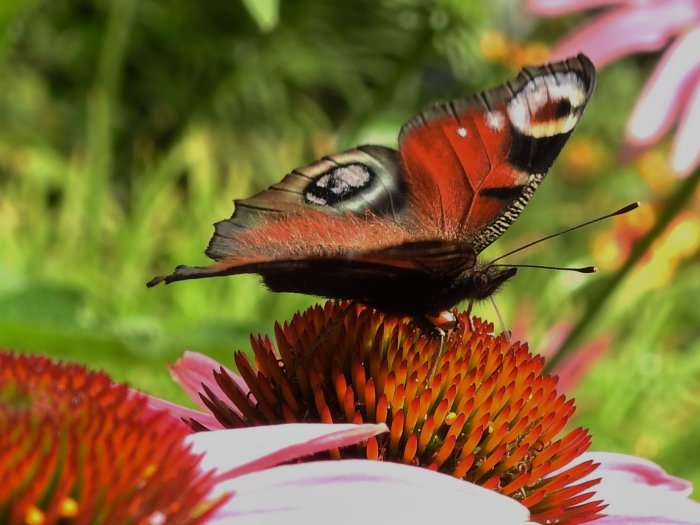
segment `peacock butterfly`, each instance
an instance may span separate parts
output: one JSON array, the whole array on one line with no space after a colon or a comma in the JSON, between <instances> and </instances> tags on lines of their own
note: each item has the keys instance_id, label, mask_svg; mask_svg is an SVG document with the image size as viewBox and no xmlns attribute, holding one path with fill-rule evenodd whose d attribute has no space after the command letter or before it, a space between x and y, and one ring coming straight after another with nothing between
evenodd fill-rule
<instances>
[{"instance_id":1,"label":"peacock butterfly","mask_svg":"<svg viewBox=\"0 0 700 525\"><path fill-rule=\"evenodd\" d=\"M232 218L215 223L215 232L205 252L216 263L208 267L178 266L171 275L155 277L147 284L244 273L258 273L269 289L279 292L294 292L358 301L391 313L419 316L438 314L464 299L485 299L516 273L516 269L477 263L477 255L500 236L520 214L575 127L591 95L595 81L595 68L589 59L582 54L567 60L522 70L516 78L499 87L431 107L404 124L399 134L399 150L369 144L329 156L293 171L261 193L236 202Z\"/></svg>"}]
</instances>

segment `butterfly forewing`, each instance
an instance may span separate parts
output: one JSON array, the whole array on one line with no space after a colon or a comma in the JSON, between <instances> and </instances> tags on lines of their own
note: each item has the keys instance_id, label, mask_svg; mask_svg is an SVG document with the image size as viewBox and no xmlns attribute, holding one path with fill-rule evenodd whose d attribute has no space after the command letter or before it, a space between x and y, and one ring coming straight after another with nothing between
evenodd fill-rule
<instances>
[{"instance_id":1,"label":"butterfly forewing","mask_svg":"<svg viewBox=\"0 0 700 525\"><path fill-rule=\"evenodd\" d=\"M381 146L362 146L355 149L328 156L314 163L294 170L278 183L250 198L235 201L235 211L231 218L215 223L215 233L206 251L209 258L229 264L259 262L283 259L299 259L311 256L323 257L376 248L383 245L382 238L407 239L407 233L395 223L405 207L405 193L397 151Z\"/></svg>"},{"instance_id":2,"label":"butterfly forewing","mask_svg":"<svg viewBox=\"0 0 700 525\"><path fill-rule=\"evenodd\" d=\"M410 208L421 222L431 223L447 235L469 240L478 252L494 241L518 216L571 133L592 93L595 75L594 67L584 55L566 61L540 67L526 68L513 80L504 85L467 98L440 104L423 112L403 126L399 140L401 157L411 200Z\"/></svg>"}]
</instances>

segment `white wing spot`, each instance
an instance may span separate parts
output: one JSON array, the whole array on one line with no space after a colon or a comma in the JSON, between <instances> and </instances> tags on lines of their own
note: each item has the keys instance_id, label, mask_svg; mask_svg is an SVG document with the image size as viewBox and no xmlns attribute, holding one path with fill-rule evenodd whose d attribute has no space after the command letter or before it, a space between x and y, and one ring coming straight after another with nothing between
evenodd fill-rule
<instances>
[{"instance_id":1,"label":"white wing spot","mask_svg":"<svg viewBox=\"0 0 700 525\"><path fill-rule=\"evenodd\" d=\"M466 137L467 135L467 129L463 127L459 127L458 129L457 127L457 134L461 137Z\"/></svg>"},{"instance_id":2,"label":"white wing spot","mask_svg":"<svg viewBox=\"0 0 700 525\"><path fill-rule=\"evenodd\" d=\"M490 111L486 113L486 121L487 127L493 130L498 131L502 130L505 123L505 118L500 111Z\"/></svg>"},{"instance_id":3,"label":"white wing spot","mask_svg":"<svg viewBox=\"0 0 700 525\"><path fill-rule=\"evenodd\" d=\"M578 120L579 109L585 102L586 94L582 79L573 72L558 72L537 77L528 82L510 101L507 108L508 116L512 124L523 133L535 137L547 137L567 132L573 128ZM548 104L564 102L568 102L570 108L569 114L547 122L533 122L533 118L539 110Z\"/></svg>"}]
</instances>

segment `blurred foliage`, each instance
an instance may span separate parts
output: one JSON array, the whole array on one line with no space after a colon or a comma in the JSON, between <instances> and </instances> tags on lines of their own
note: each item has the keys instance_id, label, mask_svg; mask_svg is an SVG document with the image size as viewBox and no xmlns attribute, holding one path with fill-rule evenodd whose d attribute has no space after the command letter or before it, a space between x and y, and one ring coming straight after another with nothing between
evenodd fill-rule
<instances>
[{"instance_id":1,"label":"blurred foliage","mask_svg":"<svg viewBox=\"0 0 700 525\"><path fill-rule=\"evenodd\" d=\"M232 350L246 347L249 332L266 331L316 299L268 293L253 276L205 280L147 290L143 283L179 263L206 264L202 253L216 221L231 215L233 198L245 197L280 179L288 170L357 143L395 144L400 125L431 102L468 94L508 79L523 63L543 61L548 47L571 21L555 20L540 26L520 12L517 2L462 2L454 0L359 0L351 3L277 0L197 3L184 0L3 0L0 8L0 346L42 352L106 368L114 377L176 400L183 399L163 368L185 349L201 350L231 365ZM556 322L573 326L593 311L580 336L580 345L602 333L613 341L576 386L580 423L592 428L595 448L619 450L650 457L672 472L700 483L700 455L695 436L700 433L700 284L700 196L691 184L682 190L665 167L663 152L651 151L632 164L615 163L625 123L649 66L629 59L602 70L595 97L579 129L521 219L486 255L493 256L639 199L646 204L637 212L542 244L508 261L577 266L594 263L602 269L597 276L525 270L496 298L507 327L518 325L535 350L546 342ZM612 277L655 224L659 224L647 250L617 282ZM476 313L495 319L487 302ZM603 303L600 290L607 286L610 293Z\"/></svg>"}]
</instances>

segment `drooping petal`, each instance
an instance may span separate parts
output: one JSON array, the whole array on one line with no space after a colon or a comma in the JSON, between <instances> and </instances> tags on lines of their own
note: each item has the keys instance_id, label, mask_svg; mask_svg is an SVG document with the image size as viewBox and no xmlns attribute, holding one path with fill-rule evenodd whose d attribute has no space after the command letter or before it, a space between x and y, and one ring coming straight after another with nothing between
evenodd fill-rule
<instances>
[{"instance_id":1,"label":"drooping petal","mask_svg":"<svg viewBox=\"0 0 700 525\"><path fill-rule=\"evenodd\" d=\"M223 369L245 392L249 390L244 381L236 374L212 358L198 352L186 351L181 358L169 367L173 378L185 391L190 398L199 406L205 410L209 410L206 404L201 400L202 384L206 385L217 397L225 399L226 395L214 379L214 372ZM220 428L221 424L217 424L216 428Z\"/></svg>"},{"instance_id":2,"label":"drooping petal","mask_svg":"<svg viewBox=\"0 0 700 525\"><path fill-rule=\"evenodd\" d=\"M688 174L696 168L700 163L700 81L694 86L694 91L690 97L683 116L679 124L671 153L671 167L677 174L683 176Z\"/></svg>"},{"instance_id":3,"label":"drooping petal","mask_svg":"<svg viewBox=\"0 0 700 525\"><path fill-rule=\"evenodd\" d=\"M258 525L301 523L308 525L333 523L340 524L381 523L449 523L489 525L529 524L529 510L513 499L453 477L421 468L393 463L364 460L344 460L340 461L324 461L282 466L237 478L220 485L219 490L234 492L233 498L213 516L211 523L224 523L234 518L237 525L253 524Z\"/></svg>"},{"instance_id":4,"label":"drooping petal","mask_svg":"<svg viewBox=\"0 0 700 525\"><path fill-rule=\"evenodd\" d=\"M626 138L629 144L634 147L646 146L657 141L668 132L680 115L700 76L700 57L697 52L700 47L700 28L696 28L679 38L665 54L646 85L627 124Z\"/></svg>"},{"instance_id":5,"label":"drooping petal","mask_svg":"<svg viewBox=\"0 0 700 525\"><path fill-rule=\"evenodd\" d=\"M188 420L192 419L199 422L203 425L210 429L221 429L221 425L212 414L198 411L157 397L148 395L144 393L133 391L137 394L146 397L146 412L153 415L157 412L166 412L170 417L179 421L185 428L191 428L182 420Z\"/></svg>"},{"instance_id":6,"label":"drooping petal","mask_svg":"<svg viewBox=\"0 0 700 525\"><path fill-rule=\"evenodd\" d=\"M555 60L584 52L599 67L635 52L653 51L661 48L679 31L700 20L700 3L685 1L658 2L618 8L599 17L562 41L553 52L551 59Z\"/></svg>"},{"instance_id":7,"label":"drooping petal","mask_svg":"<svg viewBox=\"0 0 700 525\"><path fill-rule=\"evenodd\" d=\"M700 523L700 503L687 498L693 490L690 482L670 475L657 465L649 460L622 454L602 452L583 453L575 462L592 460L601 464L592 476L602 478L600 484L595 487L596 497L603 499L608 506L603 512L608 515L595 523L603 525L627 525L661 523L668 525L696 525Z\"/></svg>"},{"instance_id":8,"label":"drooping petal","mask_svg":"<svg viewBox=\"0 0 700 525\"><path fill-rule=\"evenodd\" d=\"M526 9L531 12L540 16L559 16L589 9L612 6L626 3L630 0L527 0Z\"/></svg>"},{"instance_id":9,"label":"drooping petal","mask_svg":"<svg viewBox=\"0 0 700 525\"><path fill-rule=\"evenodd\" d=\"M227 479L275 466L288 461L331 449L351 445L388 431L387 425L382 424L285 424L201 432L188 436L187 441L192 444L194 453L204 453L201 465L204 470L215 470L219 479Z\"/></svg>"}]
</instances>

